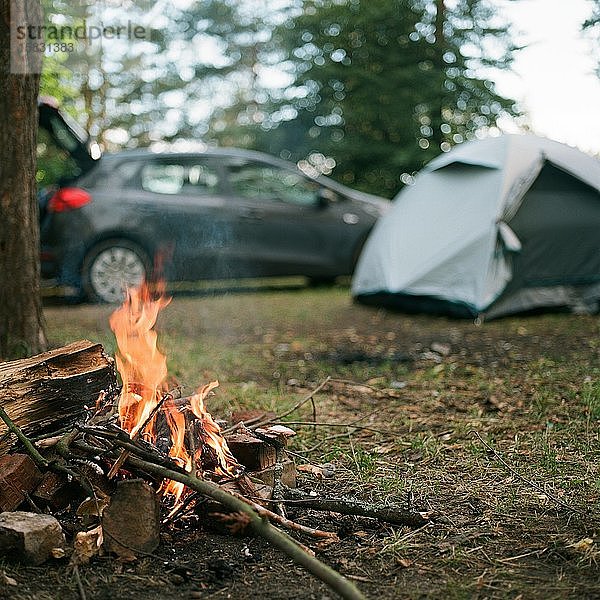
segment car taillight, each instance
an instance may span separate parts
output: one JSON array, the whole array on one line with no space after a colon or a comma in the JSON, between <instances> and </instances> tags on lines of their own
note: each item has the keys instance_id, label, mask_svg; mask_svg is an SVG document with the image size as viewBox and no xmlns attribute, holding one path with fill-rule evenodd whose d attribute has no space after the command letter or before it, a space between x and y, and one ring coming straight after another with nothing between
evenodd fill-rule
<instances>
[{"instance_id":1,"label":"car taillight","mask_svg":"<svg viewBox=\"0 0 600 600\"><path fill-rule=\"evenodd\" d=\"M80 188L70 187L66 187L58 190L51 198L48 202L47 209L50 212L64 212L77 209L91 202L92 198L88 192Z\"/></svg>"}]
</instances>

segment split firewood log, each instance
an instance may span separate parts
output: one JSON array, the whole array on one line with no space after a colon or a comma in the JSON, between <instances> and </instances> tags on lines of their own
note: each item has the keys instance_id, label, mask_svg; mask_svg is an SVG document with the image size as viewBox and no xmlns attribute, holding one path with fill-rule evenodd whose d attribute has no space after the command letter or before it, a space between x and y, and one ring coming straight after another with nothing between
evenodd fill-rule
<instances>
[{"instance_id":1,"label":"split firewood log","mask_svg":"<svg viewBox=\"0 0 600 600\"><path fill-rule=\"evenodd\" d=\"M0 405L17 425L29 436L41 435L71 425L82 412L85 406L93 406L102 390L113 394L118 387L113 359L105 353L102 345L83 340L29 358L0 363ZM12 441L4 435L8 429L0 422L0 455L5 454Z\"/></svg>"}]
</instances>

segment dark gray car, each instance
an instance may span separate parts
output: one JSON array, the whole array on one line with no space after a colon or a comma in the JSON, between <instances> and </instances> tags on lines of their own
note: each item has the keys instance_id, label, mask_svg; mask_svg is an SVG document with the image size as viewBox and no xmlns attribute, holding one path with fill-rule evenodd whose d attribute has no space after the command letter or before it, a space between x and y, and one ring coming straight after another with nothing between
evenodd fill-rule
<instances>
[{"instance_id":1,"label":"dark gray car","mask_svg":"<svg viewBox=\"0 0 600 600\"><path fill-rule=\"evenodd\" d=\"M311 179L291 164L260 153L233 149L211 149L200 153L155 153L143 150L106 155L45 197L42 223L42 258L43 274L63 285L74 286L91 300L113 302L122 299L123 286L135 284L148 274L157 256L163 265L164 275L169 281L302 275L314 281L329 281L338 276L351 274L362 246L375 221L387 209L388 201L349 189L326 178Z\"/></svg>"}]
</instances>

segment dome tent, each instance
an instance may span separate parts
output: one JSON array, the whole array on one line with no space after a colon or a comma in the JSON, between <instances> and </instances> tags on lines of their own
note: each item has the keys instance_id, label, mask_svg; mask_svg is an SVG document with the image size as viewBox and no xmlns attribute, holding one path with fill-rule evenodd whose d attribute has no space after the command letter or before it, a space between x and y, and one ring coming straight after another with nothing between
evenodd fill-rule
<instances>
[{"instance_id":1,"label":"dome tent","mask_svg":"<svg viewBox=\"0 0 600 600\"><path fill-rule=\"evenodd\" d=\"M492 318L506 314L542 308L565 307L575 311L597 312L600 302L600 161L565 145L532 135L505 135L462 144L433 160L418 175L414 184L401 190L388 213L380 219L369 237L359 260L352 283L352 295L360 302L415 312L432 312L456 316Z\"/></svg>"}]
</instances>

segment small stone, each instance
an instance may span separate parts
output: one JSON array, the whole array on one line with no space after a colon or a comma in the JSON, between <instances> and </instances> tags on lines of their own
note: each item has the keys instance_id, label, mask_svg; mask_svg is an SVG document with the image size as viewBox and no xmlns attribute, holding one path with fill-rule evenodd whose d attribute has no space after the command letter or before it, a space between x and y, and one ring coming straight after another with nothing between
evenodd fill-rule
<instances>
[{"instance_id":1,"label":"small stone","mask_svg":"<svg viewBox=\"0 0 600 600\"><path fill-rule=\"evenodd\" d=\"M430 350L444 357L449 355L451 351L450 345L438 342L433 342L430 346Z\"/></svg>"},{"instance_id":2,"label":"small stone","mask_svg":"<svg viewBox=\"0 0 600 600\"><path fill-rule=\"evenodd\" d=\"M390 388L395 389L401 389L405 388L408 385L406 381L404 381L394 380L390 382Z\"/></svg>"},{"instance_id":3,"label":"small stone","mask_svg":"<svg viewBox=\"0 0 600 600\"><path fill-rule=\"evenodd\" d=\"M328 479L326 478L331 478L335 476L336 468L332 463L326 463L322 465L323 478Z\"/></svg>"},{"instance_id":4,"label":"small stone","mask_svg":"<svg viewBox=\"0 0 600 600\"><path fill-rule=\"evenodd\" d=\"M30 565L40 565L55 554L58 548L64 548L66 543L62 529L58 521L50 515L39 514L27 512L5 512L0 514L0 554L12 559L16 559Z\"/></svg>"}]
</instances>

